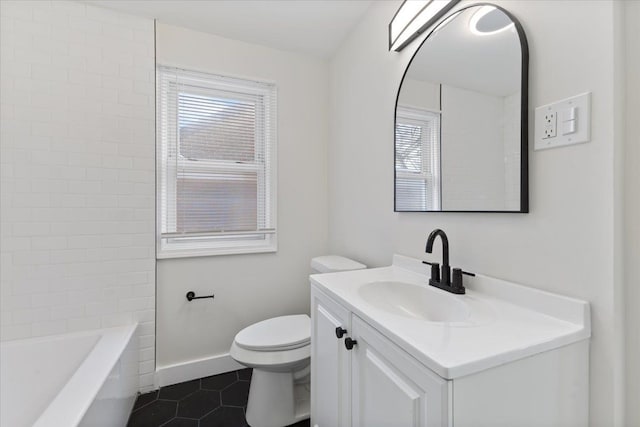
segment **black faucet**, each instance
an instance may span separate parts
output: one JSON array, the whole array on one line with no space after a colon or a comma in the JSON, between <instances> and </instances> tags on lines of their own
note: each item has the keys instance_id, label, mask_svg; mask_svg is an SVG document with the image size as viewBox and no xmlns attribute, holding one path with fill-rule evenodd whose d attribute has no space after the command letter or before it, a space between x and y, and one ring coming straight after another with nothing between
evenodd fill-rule
<instances>
[{"instance_id":1,"label":"black faucet","mask_svg":"<svg viewBox=\"0 0 640 427\"><path fill-rule=\"evenodd\" d=\"M443 247L443 260L441 270L438 263L431 263L424 261L424 263L431 265L431 278L429 281L429 285L433 286L446 291L456 294L465 294L462 278L463 271L459 268L453 268L453 277L451 281L451 269L449 263L449 250L448 239L444 231L440 229L435 229L429 234L426 245L426 253L432 253L434 240L439 236L441 238Z\"/></svg>"}]
</instances>

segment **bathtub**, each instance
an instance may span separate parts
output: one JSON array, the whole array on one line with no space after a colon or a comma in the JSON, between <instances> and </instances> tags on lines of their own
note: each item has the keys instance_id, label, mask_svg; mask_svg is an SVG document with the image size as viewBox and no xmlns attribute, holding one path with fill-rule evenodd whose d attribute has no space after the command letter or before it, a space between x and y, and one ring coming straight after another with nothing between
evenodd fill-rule
<instances>
[{"instance_id":1,"label":"bathtub","mask_svg":"<svg viewBox=\"0 0 640 427\"><path fill-rule=\"evenodd\" d=\"M51 427L100 426L118 427L125 426L138 388L138 358L136 334L137 325L22 340L0 342L0 427Z\"/></svg>"}]
</instances>

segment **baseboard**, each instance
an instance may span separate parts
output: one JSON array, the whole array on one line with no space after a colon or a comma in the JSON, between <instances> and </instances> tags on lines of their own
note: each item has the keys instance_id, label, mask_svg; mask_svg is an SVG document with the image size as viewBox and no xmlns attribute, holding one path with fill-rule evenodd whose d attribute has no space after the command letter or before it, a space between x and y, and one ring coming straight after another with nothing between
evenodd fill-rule
<instances>
[{"instance_id":1,"label":"baseboard","mask_svg":"<svg viewBox=\"0 0 640 427\"><path fill-rule=\"evenodd\" d=\"M208 376L215 375L235 370L242 369L244 366L232 359L228 353L206 358L189 361L171 365L157 367L154 377L154 384L156 388L162 387Z\"/></svg>"}]
</instances>

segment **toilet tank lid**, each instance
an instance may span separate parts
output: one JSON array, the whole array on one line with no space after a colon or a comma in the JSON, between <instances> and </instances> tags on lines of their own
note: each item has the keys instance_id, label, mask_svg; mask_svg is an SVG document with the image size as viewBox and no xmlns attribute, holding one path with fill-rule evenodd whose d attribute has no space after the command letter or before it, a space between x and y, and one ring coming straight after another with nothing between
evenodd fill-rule
<instances>
[{"instance_id":1,"label":"toilet tank lid","mask_svg":"<svg viewBox=\"0 0 640 427\"><path fill-rule=\"evenodd\" d=\"M345 257L334 255L327 255L313 258L311 261L311 268L321 273L337 272L342 271L357 270L366 268L365 265Z\"/></svg>"}]
</instances>

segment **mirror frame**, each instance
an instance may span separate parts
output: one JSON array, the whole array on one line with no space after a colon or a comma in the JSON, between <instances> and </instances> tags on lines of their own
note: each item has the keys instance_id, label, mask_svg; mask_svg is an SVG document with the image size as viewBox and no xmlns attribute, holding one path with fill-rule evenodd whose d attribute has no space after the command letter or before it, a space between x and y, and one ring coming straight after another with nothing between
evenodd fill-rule
<instances>
[{"instance_id":1,"label":"mirror frame","mask_svg":"<svg viewBox=\"0 0 640 427\"><path fill-rule=\"evenodd\" d=\"M425 212L429 213L438 212L473 213L529 213L528 151L529 147L528 140L528 101L529 53L528 44L524 30L519 20L503 7L490 3L475 3L456 10L442 18L420 43L411 58L405 69L397 91L394 113L394 124L393 128L394 138L394 157L393 161L394 181L394 212ZM467 9L482 6L492 6L506 14L514 24L520 42L521 50L521 122L520 133L521 137L520 188L520 210L423 210L417 211L397 210L396 199L396 140L397 110L399 97L407 72L419 51L433 33L444 22L451 16Z\"/></svg>"}]
</instances>

